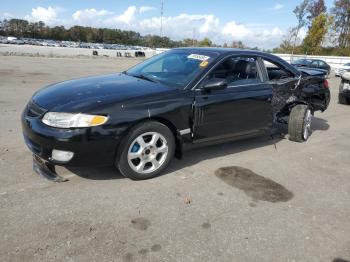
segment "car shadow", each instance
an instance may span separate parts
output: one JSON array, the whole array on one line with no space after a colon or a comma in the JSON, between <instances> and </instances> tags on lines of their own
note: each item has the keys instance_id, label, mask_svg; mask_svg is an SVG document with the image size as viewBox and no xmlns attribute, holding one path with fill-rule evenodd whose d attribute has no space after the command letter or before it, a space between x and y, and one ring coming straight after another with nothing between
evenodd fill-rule
<instances>
[{"instance_id":1,"label":"car shadow","mask_svg":"<svg viewBox=\"0 0 350 262\"><path fill-rule=\"evenodd\" d=\"M228 155L235 154L254 149L269 146L274 146L275 150L278 150L278 143L282 140L287 138L287 136L277 134L272 136L261 136L253 138L220 144L202 147L185 152L183 158L179 160L174 159L166 171L163 175L174 172L186 167L194 165L202 161L222 157ZM115 168L109 167L65 167L71 172L76 175L85 179L96 180L112 180L125 178ZM315 117L313 118L312 127L313 131L326 131L330 127L326 120Z\"/></svg>"},{"instance_id":2,"label":"car shadow","mask_svg":"<svg viewBox=\"0 0 350 262\"><path fill-rule=\"evenodd\" d=\"M214 145L202 147L190 150L185 152L183 158L180 160L176 160L172 162L168 169L169 172L173 172L189 166L192 166L200 162L229 155L236 154L247 151L268 146L273 146L275 150L278 150L278 143L282 140L287 138L280 134L272 136L263 136L237 141Z\"/></svg>"},{"instance_id":3,"label":"car shadow","mask_svg":"<svg viewBox=\"0 0 350 262\"><path fill-rule=\"evenodd\" d=\"M340 258L336 258L331 262L350 262L349 260L347 260Z\"/></svg>"},{"instance_id":4,"label":"car shadow","mask_svg":"<svg viewBox=\"0 0 350 262\"><path fill-rule=\"evenodd\" d=\"M68 170L75 175L76 175L82 178L92 180L113 180L126 178L120 174L116 169L116 168L109 166L105 167L66 167L67 171Z\"/></svg>"},{"instance_id":5,"label":"car shadow","mask_svg":"<svg viewBox=\"0 0 350 262\"><path fill-rule=\"evenodd\" d=\"M275 145L281 140L286 138L280 135L271 136L264 136L243 140L221 144L202 147L188 151L184 153L184 157L180 160L174 159L166 171L161 175L165 175L169 173L174 172L188 166L194 165L201 161L219 157L231 154L234 154L256 148L263 147L271 145ZM110 167L66 167L66 169L75 175L85 179L96 180L109 180L120 179L124 178L116 168Z\"/></svg>"},{"instance_id":6,"label":"car shadow","mask_svg":"<svg viewBox=\"0 0 350 262\"><path fill-rule=\"evenodd\" d=\"M315 117L313 117L312 126L311 126L313 131L327 131L330 127L330 125L329 125L327 120L321 118Z\"/></svg>"}]
</instances>

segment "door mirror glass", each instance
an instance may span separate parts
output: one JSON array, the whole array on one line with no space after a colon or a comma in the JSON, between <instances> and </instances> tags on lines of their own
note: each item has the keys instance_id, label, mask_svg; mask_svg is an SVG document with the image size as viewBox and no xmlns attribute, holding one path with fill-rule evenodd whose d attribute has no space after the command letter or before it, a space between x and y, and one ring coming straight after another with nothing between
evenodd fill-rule
<instances>
[{"instance_id":1,"label":"door mirror glass","mask_svg":"<svg viewBox=\"0 0 350 262\"><path fill-rule=\"evenodd\" d=\"M216 78L212 79L209 79L204 83L203 88L205 90L222 90L226 88L228 84L226 79L221 79Z\"/></svg>"}]
</instances>

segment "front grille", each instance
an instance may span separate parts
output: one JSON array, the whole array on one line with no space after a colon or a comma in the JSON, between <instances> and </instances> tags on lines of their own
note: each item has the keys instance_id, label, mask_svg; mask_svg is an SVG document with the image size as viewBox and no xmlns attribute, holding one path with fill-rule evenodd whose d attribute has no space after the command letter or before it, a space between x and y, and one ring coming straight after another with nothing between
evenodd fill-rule
<instances>
[{"instance_id":1,"label":"front grille","mask_svg":"<svg viewBox=\"0 0 350 262\"><path fill-rule=\"evenodd\" d=\"M30 117L33 117L38 118L42 116L47 110L42 108L36 104L32 101L30 101L27 106L26 111L26 115Z\"/></svg>"}]
</instances>

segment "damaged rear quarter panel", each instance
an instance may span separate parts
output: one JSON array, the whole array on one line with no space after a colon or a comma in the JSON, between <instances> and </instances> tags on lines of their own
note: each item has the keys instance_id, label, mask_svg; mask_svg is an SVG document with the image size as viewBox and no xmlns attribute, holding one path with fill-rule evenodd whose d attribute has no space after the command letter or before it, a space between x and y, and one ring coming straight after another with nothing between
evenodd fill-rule
<instances>
[{"instance_id":1,"label":"damaged rear quarter panel","mask_svg":"<svg viewBox=\"0 0 350 262\"><path fill-rule=\"evenodd\" d=\"M313 111L323 111L327 109L329 102L330 97L329 90L325 88L323 84L325 77L317 75L318 76L302 76L299 84L298 78L291 78L274 81L269 81L272 86L273 93L272 104L272 108L274 116L274 120L277 121L282 117L288 116L292 107L293 107L297 104L305 104L310 106Z\"/></svg>"}]
</instances>

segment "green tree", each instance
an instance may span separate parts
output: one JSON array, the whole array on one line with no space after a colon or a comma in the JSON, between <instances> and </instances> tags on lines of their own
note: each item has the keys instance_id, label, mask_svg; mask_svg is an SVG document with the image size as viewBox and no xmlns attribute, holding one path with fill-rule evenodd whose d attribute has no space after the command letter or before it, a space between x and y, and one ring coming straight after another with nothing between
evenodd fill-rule
<instances>
[{"instance_id":1,"label":"green tree","mask_svg":"<svg viewBox=\"0 0 350 262\"><path fill-rule=\"evenodd\" d=\"M193 39L187 38L183 40L182 41L182 45L186 47L196 46L198 45L197 40Z\"/></svg>"},{"instance_id":2,"label":"green tree","mask_svg":"<svg viewBox=\"0 0 350 262\"><path fill-rule=\"evenodd\" d=\"M302 47L303 47L303 51L308 54L316 54L320 52L322 43L323 42L329 28L331 20L325 13L322 13L314 19L306 37L303 42Z\"/></svg>"},{"instance_id":3,"label":"green tree","mask_svg":"<svg viewBox=\"0 0 350 262\"><path fill-rule=\"evenodd\" d=\"M212 46L213 43L212 42L209 38L204 38L203 40L199 41L198 45L201 47L208 47Z\"/></svg>"}]
</instances>

